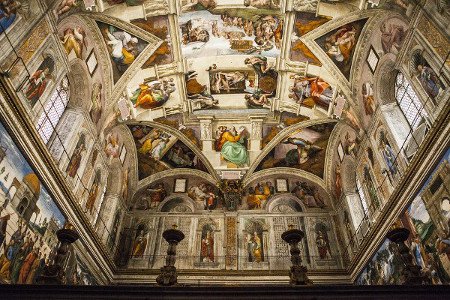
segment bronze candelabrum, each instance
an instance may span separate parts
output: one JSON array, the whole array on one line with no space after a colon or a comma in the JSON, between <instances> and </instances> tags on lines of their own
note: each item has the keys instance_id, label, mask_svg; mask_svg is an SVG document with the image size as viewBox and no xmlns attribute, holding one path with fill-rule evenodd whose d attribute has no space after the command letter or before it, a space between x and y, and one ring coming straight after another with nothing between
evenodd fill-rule
<instances>
[{"instance_id":1,"label":"bronze candelabrum","mask_svg":"<svg viewBox=\"0 0 450 300\"><path fill-rule=\"evenodd\" d=\"M67 254L70 248L70 244L74 243L75 241L79 239L79 234L75 231L73 226L69 223L66 223L63 229L58 230L56 234L59 241L59 246L56 252L56 256L52 264L44 268L42 275L38 278L37 283L42 284L65 284L65 277L63 265L66 259Z\"/></svg>"},{"instance_id":2,"label":"bronze candelabrum","mask_svg":"<svg viewBox=\"0 0 450 300\"><path fill-rule=\"evenodd\" d=\"M298 246L299 242L304 238L304 232L298 229L294 229L294 225L289 225L289 229L281 235L282 239L289 244L290 248L291 260L292 264L289 275L290 277L290 285L312 285L312 281L307 277L307 268L301 265L302 260L300 254L301 252Z\"/></svg>"},{"instance_id":3,"label":"bronze candelabrum","mask_svg":"<svg viewBox=\"0 0 450 300\"><path fill-rule=\"evenodd\" d=\"M156 278L156 282L160 285L169 286L173 285L177 283L177 273L175 265L176 257L176 248L177 244L183 240L185 236L182 231L175 229L178 227L174 224L172 229L165 230L163 233L163 237L169 244L167 251L166 264L165 266L161 268L161 274Z\"/></svg>"},{"instance_id":4,"label":"bronze candelabrum","mask_svg":"<svg viewBox=\"0 0 450 300\"><path fill-rule=\"evenodd\" d=\"M420 265L419 267L413 263L413 258L408 247L405 243L409 236L410 232L407 228L394 228L388 232L387 237L390 241L396 243L398 251L404 264L402 274L404 278L404 285L419 285L425 283L425 278L422 274Z\"/></svg>"}]
</instances>

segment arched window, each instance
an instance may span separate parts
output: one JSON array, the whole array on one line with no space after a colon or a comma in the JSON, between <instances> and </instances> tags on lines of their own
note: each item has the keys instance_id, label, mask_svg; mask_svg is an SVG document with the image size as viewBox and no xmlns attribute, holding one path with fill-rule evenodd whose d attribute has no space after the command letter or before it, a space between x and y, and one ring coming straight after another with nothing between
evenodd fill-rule
<instances>
[{"instance_id":1,"label":"arched window","mask_svg":"<svg viewBox=\"0 0 450 300\"><path fill-rule=\"evenodd\" d=\"M407 121L412 130L415 130L419 125L423 117L426 117L427 115L426 111L424 110L424 106L415 92L407 78L402 74L404 73L399 72L396 77L395 88L395 98Z\"/></svg>"},{"instance_id":2,"label":"arched window","mask_svg":"<svg viewBox=\"0 0 450 300\"><path fill-rule=\"evenodd\" d=\"M364 193L363 189L359 180L360 179L356 179L357 192L358 192L360 199L363 210L365 215L368 216L369 212L367 202L367 200Z\"/></svg>"},{"instance_id":3,"label":"arched window","mask_svg":"<svg viewBox=\"0 0 450 300\"><path fill-rule=\"evenodd\" d=\"M60 119L66 108L67 104L69 100L69 81L66 75L60 83L51 96L49 100L46 104L42 113L37 122L36 127L43 141L46 143L48 142L56 127Z\"/></svg>"},{"instance_id":4,"label":"arched window","mask_svg":"<svg viewBox=\"0 0 450 300\"><path fill-rule=\"evenodd\" d=\"M103 204L105 197L107 189L107 185L106 183L103 187L102 193L100 199L100 203L97 209L95 216L93 220L93 224L97 224L98 221L100 217L100 212L102 208L103 210Z\"/></svg>"}]
</instances>

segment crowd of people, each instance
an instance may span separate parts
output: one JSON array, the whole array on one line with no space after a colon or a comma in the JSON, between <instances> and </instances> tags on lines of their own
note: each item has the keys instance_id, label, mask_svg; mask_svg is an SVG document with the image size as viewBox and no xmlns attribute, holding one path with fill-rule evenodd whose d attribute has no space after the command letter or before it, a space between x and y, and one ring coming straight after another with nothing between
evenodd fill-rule
<instances>
[{"instance_id":1,"label":"crowd of people","mask_svg":"<svg viewBox=\"0 0 450 300\"><path fill-rule=\"evenodd\" d=\"M261 53L261 51L268 51L275 47L279 49L281 45L283 26L283 22L281 18L271 15L262 15L257 18L252 19L236 16L231 16L227 14L221 14L219 20L190 19L185 23L181 25L182 35L182 43L185 45L195 42L201 42L205 43L209 42L212 36L218 38L224 38L230 40L248 40L252 41L249 47L244 50L247 54L256 53Z\"/></svg>"},{"instance_id":2,"label":"crowd of people","mask_svg":"<svg viewBox=\"0 0 450 300\"><path fill-rule=\"evenodd\" d=\"M39 237L31 232L27 227L23 221L19 218L17 230L11 235L10 241L6 242L6 239L2 239L0 245L2 254L0 257L0 279L15 284L35 284L40 275L44 269L56 255L55 251L50 252L50 256L43 252L43 243L42 236ZM1 229L5 228L10 215L8 214L0 218L0 225Z\"/></svg>"}]
</instances>

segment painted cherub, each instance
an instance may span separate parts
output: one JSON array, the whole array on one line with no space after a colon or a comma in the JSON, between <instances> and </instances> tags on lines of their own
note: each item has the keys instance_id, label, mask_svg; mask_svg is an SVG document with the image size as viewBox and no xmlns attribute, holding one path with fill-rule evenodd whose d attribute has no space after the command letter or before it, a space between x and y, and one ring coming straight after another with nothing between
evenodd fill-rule
<instances>
[{"instance_id":1,"label":"painted cherub","mask_svg":"<svg viewBox=\"0 0 450 300\"><path fill-rule=\"evenodd\" d=\"M75 0L62 0L58 6L54 11L57 17L67 12L73 8L78 6L77 2L79 1Z\"/></svg>"}]
</instances>

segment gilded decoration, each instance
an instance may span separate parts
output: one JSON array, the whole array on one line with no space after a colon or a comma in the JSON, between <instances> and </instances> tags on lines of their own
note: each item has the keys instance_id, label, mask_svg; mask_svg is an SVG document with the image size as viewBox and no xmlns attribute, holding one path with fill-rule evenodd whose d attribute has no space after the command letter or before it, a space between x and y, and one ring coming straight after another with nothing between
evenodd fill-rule
<instances>
[{"instance_id":1,"label":"gilded decoration","mask_svg":"<svg viewBox=\"0 0 450 300\"><path fill-rule=\"evenodd\" d=\"M288 245L280 236L293 226L306 233L299 246L302 262L314 283L343 283L378 284L401 283L392 246L384 243L371 261L371 257L383 241L388 228L427 179L422 199L408 209L403 224L412 234L408 246L432 283L449 283L442 274L448 273L448 260L445 255L450 205L445 192L448 153L440 160L449 136L443 121L447 86L447 69L442 67L449 43L438 22L413 5L400 1L258 0L58 0L47 9L41 1L10 0L0 5L2 64L6 70L15 59L14 48L20 58L8 77L0 73L1 89L0 168L0 283L34 283L39 264L52 257L58 236L54 233L69 219L81 237L74 258L67 262L67 283L93 283L90 274L110 283L152 283L166 262L167 244L162 235L175 224L185 237L177 246L176 256L168 259L175 279L184 284L287 283L291 259ZM408 82L407 91L416 91L415 105L431 96L418 120L419 133L400 103L395 97L400 72ZM406 157L405 149L420 132L424 142ZM437 175L426 174L437 164L443 165ZM9 253L16 251L13 263Z\"/></svg>"}]
</instances>

